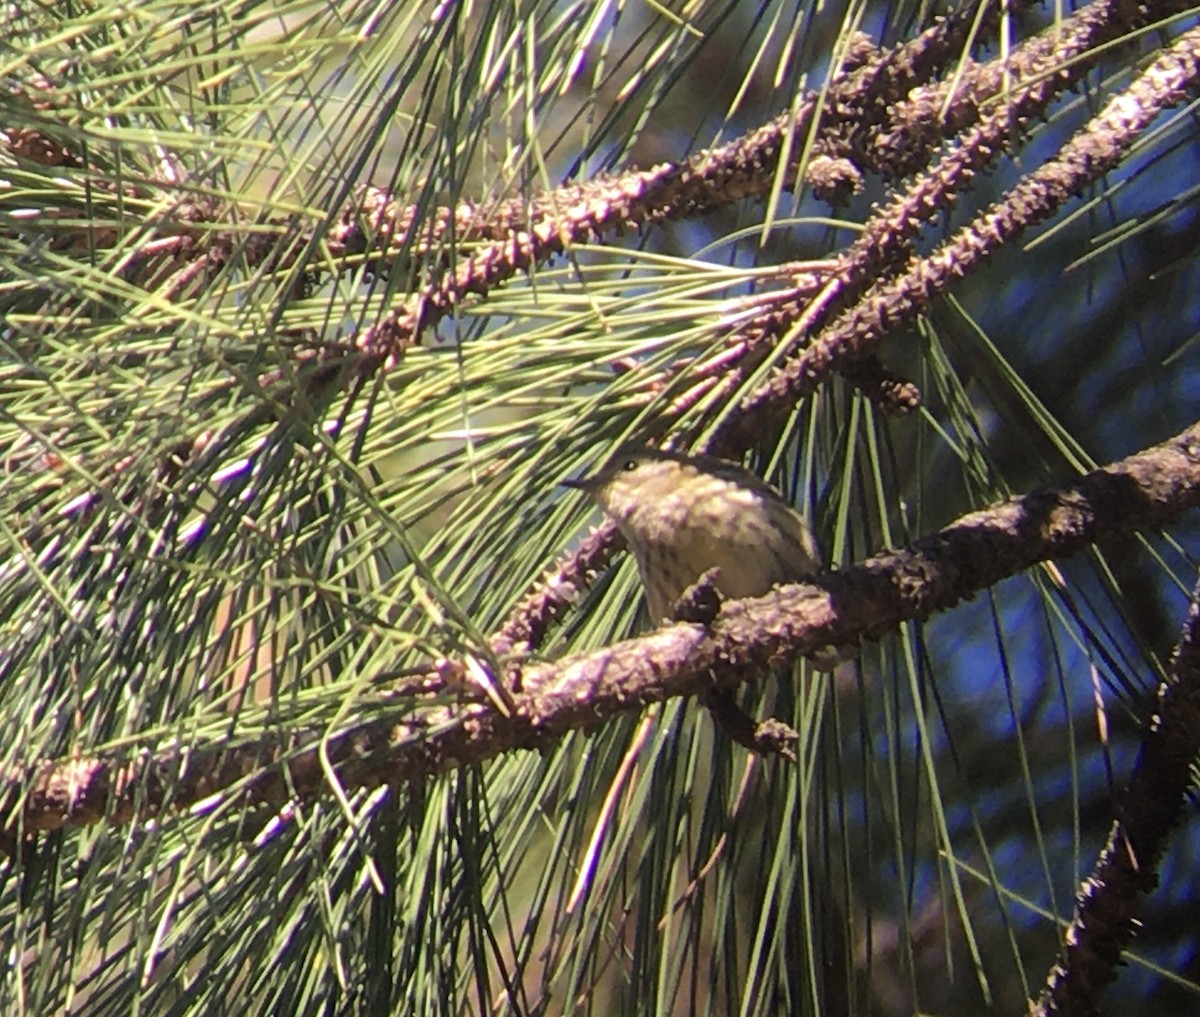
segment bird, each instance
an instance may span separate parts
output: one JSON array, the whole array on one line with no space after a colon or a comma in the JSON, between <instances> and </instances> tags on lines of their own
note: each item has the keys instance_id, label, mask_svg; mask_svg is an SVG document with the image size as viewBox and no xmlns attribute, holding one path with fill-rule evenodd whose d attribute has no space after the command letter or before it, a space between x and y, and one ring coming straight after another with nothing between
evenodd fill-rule
<instances>
[{"instance_id":1,"label":"bird","mask_svg":"<svg viewBox=\"0 0 1200 1017\"><path fill-rule=\"evenodd\" d=\"M820 549L805 519L775 489L738 464L710 456L691 455L656 449L623 449L590 477L563 482L590 495L620 529L636 560L652 621L672 620L672 608L687 589L712 569L715 588L726 599L761 596L778 584L801 581L822 570ZM813 657L818 667L828 670L858 651L830 647Z\"/></svg>"}]
</instances>

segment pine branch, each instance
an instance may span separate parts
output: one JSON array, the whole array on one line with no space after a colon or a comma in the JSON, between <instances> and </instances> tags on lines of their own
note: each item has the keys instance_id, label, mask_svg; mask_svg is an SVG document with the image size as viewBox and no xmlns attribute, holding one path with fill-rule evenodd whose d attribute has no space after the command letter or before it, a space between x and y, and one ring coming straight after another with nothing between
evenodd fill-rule
<instances>
[{"instance_id":1,"label":"pine branch","mask_svg":"<svg viewBox=\"0 0 1200 1017\"><path fill-rule=\"evenodd\" d=\"M1001 201L992 205L927 258L913 258L903 275L877 283L764 386L749 397L715 442L720 449L745 447L767 422L784 414L844 363L874 353L886 335L911 321L957 281L979 269L990 255L1051 215L1116 166L1145 130L1167 109L1184 100L1200 78L1200 28L1181 34L1125 91L1112 97L1101 111L1064 146L1059 155L1020 180ZM919 218L929 198L917 186L901 203L906 217ZM936 170L928 179L931 187L936 177L949 172L953 188L960 185L965 167L955 161Z\"/></svg>"},{"instance_id":2,"label":"pine branch","mask_svg":"<svg viewBox=\"0 0 1200 1017\"><path fill-rule=\"evenodd\" d=\"M1117 814L1107 842L1078 893L1075 916L1065 931L1060 954L1031 1013L1036 1017L1098 1014L1102 992L1115 979L1122 952L1138 932L1138 904L1158 886L1158 871L1168 836L1180 821L1191 778L1191 767L1200 752L1200 584L1196 585L1173 662L1173 679L1159 686L1156 709L1145 730L1132 775L1117 804Z\"/></svg>"},{"instance_id":3,"label":"pine branch","mask_svg":"<svg viewBox=\"0 0 1200 1017\"><path fill-rule=\"evenodd\" d=\"M807 291L794 302L782 301L740 327L739 333L750 347L762 347L800 322L810 325L825 317L830 305L859 289L862 295L826 327L762 388L751 394L704 450L735 456L834 373L862 373L866 387L878 373L874 357L886 335L909 323L961 278L981 268L989 256L1053 213L1112 169L1162 111L1183 100L1197 81L1200 31L1193 30L1180 37L1125 92L1118 95L1063 148L1059 156L1024 177L1001 202L994 204L928 258L913 257L901 274L879 278L889 251L898 252L990 158L1009 130L1008 112L993 113L943 162L870 220L862 237L832 271L826 293L814 299ZM518 604L504 628L506 644L536 645L588 576L603 567L617 548L615 527L605 526L572 556L559 563L544 581ZM904 382L887 381L897 387L897 401L911 403L916 398ZM1041 104L1048 101L1052 90L1039 87L1028 92Z\"/></svg>"},{"instance_id":4,"label":"pine branch","mask_svg":"<svg viewBox=\"0 0 1200 1017\"><path fill-rule=\"evenodd\" d=\"M510 671L512 709L506 712L484 703L435 707L420 713L408 704L402 716L362 724L343 731L305 731L181 750L169 747L137 756L47 761L6 777L7 829L13 833L133 819L242 794L247 803L280 806L291 797L321 794L334 772L342 788L415 780L487 760L514 749L544 748L570 731L590 729L618 715L674 697L698 695L714 685L729 686L824 647L879 637L907 620L924 619L1042 561L1063 559L1094 545L1165 525L1200 502L1200 423L1167 441L1058 488L1040 489L972 513L901 550L886 551L845 570L822 575L817 582L784 586L766 597L726 603L712 625L677 623L604 649Z\"/></svg>"}]
</instances>

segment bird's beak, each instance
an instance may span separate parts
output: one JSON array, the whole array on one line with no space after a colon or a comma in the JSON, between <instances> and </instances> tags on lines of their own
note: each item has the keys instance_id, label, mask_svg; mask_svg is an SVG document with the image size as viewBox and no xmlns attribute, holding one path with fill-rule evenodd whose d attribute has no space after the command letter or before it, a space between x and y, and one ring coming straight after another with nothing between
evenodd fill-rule
<instances>
[{"instance_id":1,"label":"bird's beak","mask_svg":"<svg viewBox=\"0 0 1200 1017\"><path fill-rule=\"evenodd\" d=\"M578 479L565 479L559 482L559 486L586 491L590 490L593 482L591 478L584 478Z\"/></svg>"}]
</instances>

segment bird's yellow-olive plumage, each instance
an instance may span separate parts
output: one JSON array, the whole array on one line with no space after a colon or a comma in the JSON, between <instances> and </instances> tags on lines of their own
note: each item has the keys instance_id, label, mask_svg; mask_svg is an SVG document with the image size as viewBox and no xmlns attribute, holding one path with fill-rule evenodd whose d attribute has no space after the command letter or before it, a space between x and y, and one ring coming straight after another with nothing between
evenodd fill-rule
<instances>
[{"instance_id":1,"label":"bird's yellow-olive plumage","mask_svg":"<svg viewBox=\"0 0 1200 1017\"><path fill-rule=\"evenodd\" d=\"M806 521L774 489L741 467L719 459L640 449L622 452L591 478L568 483L589 493L620 528L636 559L653 621L666 620L674 603L706 570L718 569L715 585L725 599L763 595L779 583L799 581L820 569L820 554Z\"/></svg>"}]
</instances>

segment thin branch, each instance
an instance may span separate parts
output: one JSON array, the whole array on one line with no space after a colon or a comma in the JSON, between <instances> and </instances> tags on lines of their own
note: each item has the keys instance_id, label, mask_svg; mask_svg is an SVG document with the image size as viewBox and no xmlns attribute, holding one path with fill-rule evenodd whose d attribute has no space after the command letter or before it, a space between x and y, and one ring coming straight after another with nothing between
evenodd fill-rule
<instances>
[{"instance_id":1,"label":"thin branch","mask_svg":"<svg viewBox=\"0 0 1200 1017\"><path fill-rule=\"evenodd\" d=\"M1067 557L1091 545L1166 524L1200 502L1200 422L1170 440L1061 487L1040 489L971 514L902 550L885 551L854 567L820 576L817 582L784 586L765 597L727 603L710 626L680 622L594 652L518 669L511 713L504 715L486 703L439 707L335 732L309 730L246 742L166 748L135 757L79 759L38 763L4 780L10 830L24 832L147 816L241 793L248 803L279 804L293 795L313 796L327 787L326 759L334 765L342 788L409 781L488 760L510 750L547 747L570 731L592 728L620 714L674 697L697 695L716 685L730 685L819 649L882 635L903 621L927 618L1038 562Z\"/></svg>"},{"instance_id":2,"label":"thin branch","mask_svg":"<svg viewBox=\"0 0 1200 1017\"><path fill-rule=\"evenodd\" d=\"M1200 752L1200 582L1193 591L1192 600L1173 662L1173 679L1162 684L1157 693L1157 708L1146 728L1130 782L1120 798L1109 838L1078 894L1075 915L1065 932L1061 952L1031 1013L1037 1017L1097 1014L1103 989L1115 978L1123 949L1131 942L1139 926L1137 911L1142 898L1154 890L1167 837L1180 820L1194 760Z\"/></svg>"}]
</instances>

